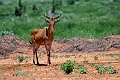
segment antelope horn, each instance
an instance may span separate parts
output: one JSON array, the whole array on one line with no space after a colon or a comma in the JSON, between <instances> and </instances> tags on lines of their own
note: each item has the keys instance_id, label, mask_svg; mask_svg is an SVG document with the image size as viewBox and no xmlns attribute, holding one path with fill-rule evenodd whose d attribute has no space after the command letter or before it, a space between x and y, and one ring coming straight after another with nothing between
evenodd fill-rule
<instances>
[{"instance_id":1,"label":"antelope horn","mask_svg":"<svg viewBox=\"0 0 120 80\"><path fill-rule=\"evenodd\" d=\"M50 19L50 17L45 14L47 13L44 14L46 18Z\"/></svg>"},{"instance_id":2,"label":"antelope horn","mask_svg":"<svg viewBox=\"0 0 120 80\"><path fill-rule=\"evenodd\" d=\"M54 19L56 19L60 17L60 13L59 12L58 16L54 17Z\"/></svg>"}]
</instances>

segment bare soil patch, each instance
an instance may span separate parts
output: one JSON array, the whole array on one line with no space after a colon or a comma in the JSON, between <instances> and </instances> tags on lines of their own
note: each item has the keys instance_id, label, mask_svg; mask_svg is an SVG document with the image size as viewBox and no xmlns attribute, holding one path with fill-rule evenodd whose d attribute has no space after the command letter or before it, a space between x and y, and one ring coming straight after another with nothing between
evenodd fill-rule
<instances>
[{"instance_id":1,"label":"bare soil patch","mask_svg":"<svg viewBox=\"0 0 120 80\"><path fill-rule=\"evenodd\" d=\"M0 38L0 56L1 54L0 63L0 80L120 80L120 37L119 35L104 37L106 38L95 40L91 39L87 39L77 38L67 39L55 40L53 43L51 53L51 60L52 64L50 66L46 66L47 62L47 57L45 53L45 49L44 46L41 46L38 52L39 59L40 65L34 65L32 62L32 46L27 42L25 42L13 35L7 35ZM67 75L60 69L61 64L65 62L67 60L76 61L76 64L79 65L83 65L88 69L88 73L86 74L78 74L76 70L74 69L72 73ZM94 65L104 64L106 66L111 66L118 71L114 74L104 73L106 74L99 74L95 67L91 67L90 65L91 61ZM27 57L26 58L23 62L19 64L18 58L16 57L21 56ZM98 60L96 60L95 61L94 56L98 56ZM5 58L5 54L9 54L9 56ZM85 59L89 62L85 63L84 64Z\"/></svg>"}]
</instances>

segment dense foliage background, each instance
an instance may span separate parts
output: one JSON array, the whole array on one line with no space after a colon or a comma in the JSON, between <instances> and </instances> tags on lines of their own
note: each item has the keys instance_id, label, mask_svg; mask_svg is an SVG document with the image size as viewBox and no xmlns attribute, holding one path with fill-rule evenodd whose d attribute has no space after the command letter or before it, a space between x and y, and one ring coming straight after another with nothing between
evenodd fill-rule
<instances>
[{"instance_id":1,"label":"dense foliage background","mask_svg":"<svg viewBox=\"0 0 120 80\"><path fill-rule=\"evenodd\" d=\"M96 39L115 34L120 34L120 0L54 0L55 8L55 14L56 16L59 12L61 15L60 19L61 21L55 25L55 39L68 38L77 37L88 38L92 38ZM48 13L48 11L52 8L53 4L53 0L21 0L21 2L24 8L24 12L22 16L21 17L17 17L14 15L15 9L16 6L17 8L19 4L19 0L0 0L0 36L6 35L7 34L11 34L11 33L26 41L28 41L30 38L30 34L33 29L38 28L43 28L43 27L48 25L49 24L45 22L44 12ZM37 9L35 12L32 9L33 5L36 5Z\"/></svg>"}]
</instances>

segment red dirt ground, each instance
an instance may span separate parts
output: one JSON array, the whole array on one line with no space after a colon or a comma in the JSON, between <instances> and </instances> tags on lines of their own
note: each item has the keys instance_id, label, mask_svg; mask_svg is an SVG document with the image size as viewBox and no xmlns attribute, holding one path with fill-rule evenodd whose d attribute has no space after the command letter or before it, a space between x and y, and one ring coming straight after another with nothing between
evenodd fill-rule
<instances>
[{"instance_id":1,"label":"red dirt ground","mask_svg":"<svg viewBox=\"0 0 120 80\"><path fill-rule=\"evenodd\" d=\"M51 60L52 64L50 66L46 66L47 60L47 55L45 54L44 47L41 46L39 52L38 50L39 62L42 65L34 65L32 62L32 47L31 47L28 42L27 45L23 46L17 46L19 48L14 49L14 51L11 51L12 54L5 55L0 58L0 80L120 80L120 56L117 55L120 55L120 49L118 46L117 48L113 47L106 51L98 52L86 52L80 51L74 52L67 52L65 48L69 48L70 46L70 44L64 43L66 44L55 42L53 42L51 53ZM73 72L70 74L64 74L64 73L60 68L61 64L65 62L67 60L69 60L74 61L75 59L77 65L84 65L84 67L88 68L88 73L86 74L78 74L74 68ZM99 74L95 67L92 67L88 64L92 62L96 65L103 64L106 66L111 66L118 71L114 74L104 73L106 74ZM27 57L23 62L19 64L19 62L17 56L23 56ZM120 41L120 36L111 36L110 38ZM98 60L94 60L94 56L98 56ZM88 63L84 63L85 58L85 56L87 61L88 59ZM26 42L20 42L20 44L18 45L22 45ZM112 55L113 53L113 56L106 56L108 55ZM5 54L3 52L3 50L1 54ZM18 67L21 66L21 69ZM93 39L89 39L90 41ZM6 51L10 52L9 51L9 50ZM14 43L16 44L15 41ZM12 50L11 47L10 49ZM7 47L5 48L7 49Z\"/></svg>"}]
</instances>

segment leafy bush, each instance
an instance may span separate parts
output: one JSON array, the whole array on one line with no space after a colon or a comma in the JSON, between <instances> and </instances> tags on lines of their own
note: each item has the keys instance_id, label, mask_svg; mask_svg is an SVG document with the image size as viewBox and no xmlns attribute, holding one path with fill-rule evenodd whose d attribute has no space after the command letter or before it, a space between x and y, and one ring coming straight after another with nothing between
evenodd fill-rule
<instances>
[{"instance_id":1,"label":"leafy bush","mask_svg":"<svg viewBox=\"0 0 120 80\"><path fill-rule=\"evenodd\" d=\"M62 70L67 74L71 73L73 71L75 63L75 60L73 63L71 60L67 60L66 62L62 64L60 68L62 69L60 70Z\"/></svg>"}]
</instances>

